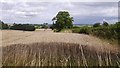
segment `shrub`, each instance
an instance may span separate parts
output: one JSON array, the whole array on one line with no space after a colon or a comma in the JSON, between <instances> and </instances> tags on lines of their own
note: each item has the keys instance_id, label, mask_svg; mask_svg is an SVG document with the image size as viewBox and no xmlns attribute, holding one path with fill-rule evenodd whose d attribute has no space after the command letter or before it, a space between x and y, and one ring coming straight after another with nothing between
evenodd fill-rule
<instances>
[{"instance_id":1,"label":"shrub","mask_svg":"<svg viewBox=\"0 0 120 68\"><path fill-rule=\"evenodd\" d=\"M115 24L109 25L106 27L98 27L98 23L97 26L95 23L94 27L87 27L83 26L85 27L73 28L72 31L73 33L77 33L90 34L94 36L98 36L97 37L106 39L111 41L116 40L118 41L118 44L120 44L120 23L118 22Z\"/></svg>"},{"instance_id":2,"label":"shrub","mask_svg":"<svg viewBox=\"0 0 120 68\"><path fill-rule=\"evenodd\" d=\"M73 28L72 31L72 33L79 33L80 32L80 28Z\"/></svg>"},{"instance_id":3,"label":"shrub","mask_svg":"<svg viewBox=\"0 0 120 68\"><path fill-rule=\"evenodd\" d=\"M35 29L35 27L31 25L27 24L16 24L12 26L9 28L15 30L19 30L30 31L34 31Z\"/></svg>"},{"instance_id":4,"label":"shrub","mask_svg":"<svg viewBox=\"0 0 120 68\"><path fill-rule=\"evenodd\" d=\"M8 29L10 27L6 24L4 24L4 22L0 22L0 29Z\"/></svg>"},{"instance_id":5,"label":"shrub","mask_svg":"<svg viewBox=\"0 0 120 68\"><path fill-rule=\"evenodd\" d=\"M100 27L100 23L96 23L92 26L95 27Z\"/></svg>"},{"instance_id":6,"label":"shrub","mask_svg":"<svg viewBox=\"0 0 120 68\"><path fill-rule=\"evenodd\" d=\"M34 31L35 29L35 27L30 25L26 25L26 28L23 30L28 31Z\"/></svg>"},{"instance_id":7,"label":"shrub","mask_svg":"<svg viewBox=\"0 0 120 68\"><path fill-rule=\"evenodd\" d=\"M78 26L74 26L71 28L81 28Z\"/></svg>"},{"instance_id":8,"label":"shrub","mask_svg":"<svg viewBox=\"0 0 120 68\"><path fill-rule=\"evenodd\" d=\"M55 26L53 25L51 25L50 28L51 29L53 30Z\"/></svg>"},{"instance_id":9,"label":"shrub","mask_svg":"<svg viewBox=\"0 0 120 68\"><path fill-rule=\"evenodd\" d=\"M103 24L103 26L109 26L109 24L108 23L104 21Z\"/></svg>"},{"instance_id":10,"label":"shrub","mask_svg":"<svg viewBox=\"0 0 120 68\"><path fill-rule=\"evenodd\" d=\"M41 26L37 25L36 27L35 25L35 29L41 29Z\"/></svg>"},{"instance_id":11,"label":"shrub","mask_svg":"<svg viewBox=\"0 0 120 68\"><path fill-rule=\"evenodd\" d=\"M48 23L45 23L41 25L41 28L47 29L48 27Z\"/></svg>"},{"instance_id":12,"label":"shrub","mask_svg":"<svg viewBox=\"0 0 120 68\"><path fill-rule=\"evenodd\" d=\"M82 27L81 29L80 27L80 32L78 33L89 34L89 30L88 27Z\"/></svg>"},{"instance_id":13,"label":"shrub","mask_svg":"<svg viewBox=\"0 0 120 68\"><path fill-rule=\"evenodd\" d=\"M8 29L10 27L6 24L2 24L2 29Z\"/></svg>"},{"instance_id":14,"label":"shrub","mask_svg":"<svg viewBox=\"0 0 120 68\"><path fill-rule=\"evenodd\" d=\"M119 41L120 37L120 26L119 26L115 24L113 25L111 25L107 27L101 27L93 28L91 29L91 33L89 33L100 38L102 38L107 39L111 41L116 40L118 40L118 44L120 44L119 42L120 40Z\"/></svg>"}]
</instances>

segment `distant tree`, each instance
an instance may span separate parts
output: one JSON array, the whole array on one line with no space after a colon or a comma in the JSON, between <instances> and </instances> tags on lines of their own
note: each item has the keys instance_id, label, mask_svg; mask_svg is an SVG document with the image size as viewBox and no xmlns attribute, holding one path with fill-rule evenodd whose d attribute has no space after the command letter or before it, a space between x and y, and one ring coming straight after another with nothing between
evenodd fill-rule
<instances>
[{"instance_id":1,"label":"distant tree","mask_svg":"<svg viewBox=\"0 0 120 68\"><path fill-rule=\"evenodd\" d=\"M41 28L47 29L48 27L48 23L44 23Z\"/></svg>"},{"instance_id":2,"label":"distant tree","mask_svg":"<svg viewBox=\"0 0 120 68\"><path fill-rule=\"evenodd\" d=\"M2 24L4 24L0 19L0 29L2 29Z\"/></svg>"},{"instance_id":3,"label":"distant tree","mask_svg":"<svg viewBox=\"0 0 120 68\"><path fill-rule=\"evenodd\" d=\"M120 25L120 21L115 23L118 25Z\"/></svg>"},{"instance_id":4,"label":"distant tree","mask_svg":"<svg viewBox=\"0 0 120 68\"><path fill-rule=\"evenodd\" d=\"M26 31L35 31L35 27L31 25L27 24L25 24L22 26L26 28L23 29Z\"/></svg>"},{"instance_id":5,"label":"distant tree","mask_svg":"<svg viewBox=\"0 0 120 68\"><path fill-rule=\"evenodd\" d=\"M96 23L92 26L95 27L100 27L100 23Z\"/></svg>"},{"instance_id":6,"label":"distant tree","mask_svg":"<svg viewBox=\"0 0 120 68\"><path fill-rule=\"evenodd\" d=\"M16 25L16 23L13 23L13 25Z\"/></svg>"},{"instance_id":7,"label":"distant tree","mask_svg":"<svg viewBox=\"0 0 120 68\"><path fill-rule=\"evenodd\" d=\"M105 21L104 20L102 25L105 26L109 26L109 24Z\"/></svg>"},{"instance_id":8,"label":"distant tree","mask_svg":"<svg viewBox=\"0 0 120 68\"><path fill-rule=\"evenodd\" d=\"M26 24L15 24L9 28L15 30L19 30L30 31L34 31L35 29L36 28L32 25Z\"/></svg>"},{"instance_id":9,"label":"distant tree","mask_svg":"<svg viewBox=\"0 0 120 68\"><path fill-rule=\"evenodd\" d=\"M8 29L9 28L8 24L6 24L2 21L0 19L0 29Z\"/></svg>"},{"instance_id":10,"label":"distant tree","mask_svg":"<svg viewBox=\"0 0 120 68\"><path fill-rule=\"evenodd\" d=\"M70 16L69 12L65 11L59 11L57 15L55 15L57 16L52 19L53 23L54 30L55 29L57 29L59 31L64 28L72 28L73 26L73 22L72 24L73 20L73 17L70 17Z\"/></svg>"},{"instance_id":11,"label":"distant tree","mask_svg":"<svg viewBox=\"0 0 120 68\"><path fill-rule=\"evenodd\" d=\"M2 27L2 29L8 29L9 28L8 24L3 24Z\"/></svg>"}]
</instances>

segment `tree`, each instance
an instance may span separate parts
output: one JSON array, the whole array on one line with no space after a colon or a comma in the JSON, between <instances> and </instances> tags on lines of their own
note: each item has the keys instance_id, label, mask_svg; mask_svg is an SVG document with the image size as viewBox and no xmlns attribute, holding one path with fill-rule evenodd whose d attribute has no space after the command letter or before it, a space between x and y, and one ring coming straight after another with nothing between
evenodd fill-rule
<instances>
[{"instance_id":1,"label":"tree","mask_svg":"<svg viewBox=\"0 0 120 68\"><path fill-rule=\"evenodd\" d=\"M0 19L0 29L8 29L10 27L2 21Z\"/></svg>"},{"instance_id":2,"label":"tree","mask_svg":"<svg viewBox=\"0 0 120 68\"><path fill-rule=\"evenodd\" d=\"M115 23L117 24L115 25L120 25L120 21Z\"/></svg>"},{"instance_id":3,"label":"tree","mask_svg":"<svg viewBox=\"0 0 120 68\"><path fill-rule=\"evenodd\" d=\"M96 23L92 26L95 27L100 27L100 23Z\"/></svg>"},{"instance_id":4,"label":"tree","mask_svg":"<svg viewBox=\"0 0 120 68\"><path fill-rule=\"evenodd\" d=\"M48 23L43 23L43 24L41 28L47 29L48 27Z\"/></svg>"},{"instance_id":5,"label":"tree","mask_svg":"<svg viewBox=\"0 0 120 68\"><path fill-rule=\"evenodd\" d=\"M103 26L109 26L109 24L105 21L103 21Z\"/></svg>"},{"instance_id":6,"label":"tree","mask_svg":"<svg viewBox=\"0 0 120 68\"><path fill-rule=\"evenodd\" d=\"M73 17L70 17L70 16L69 12L65 11L59 11L57 15L55 15L57 16L52 19L53 23L54 30L55 29L57 29L59 32L61 29L68 28L72 28L73 26L73 22L72 24L73 20Z\"/></svg>"},{"instance_id":7,"label":"tree","mask_svg":"<svg viewBox=\"0 0 120 68\"><path fill-rule=\"evenodd\" d=\"M35 31L35 27L33 25L25 24L14 24L14 25L10 27L10 29L14 30L18 30L31 31Z\"/></svg>"}]
</instances>

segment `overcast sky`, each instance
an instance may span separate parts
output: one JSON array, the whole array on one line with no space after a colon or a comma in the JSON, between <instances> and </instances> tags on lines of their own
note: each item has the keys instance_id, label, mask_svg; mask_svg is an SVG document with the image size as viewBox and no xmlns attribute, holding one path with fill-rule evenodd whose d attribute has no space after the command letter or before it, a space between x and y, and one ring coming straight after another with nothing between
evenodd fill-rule
<instances>
[{"instance_id":1,"label":"overcast sky","mask_svg":"<svg viewBox=\"0 0 120 68\"><path fill-rule=\"evenodd\" d=\"M52 2L45 0L46 1L40 0L43 2L37 1L32 1L28 0L30 1L24 0L21 1L17 0L18 1L12 0L3 0L5 1L1 1L0 6L1 6L0 13L0 17L1 15L0 19L6 23L25 23L38 24L47 23L51 24L52 23L51 19L60 11L68 11L70 14L74 19L74 24L92 24L98 22L102 22L103 20L107 21L111 23L118 21L118 0L105 0L106 1L108 2L104 2L104 0L89 0L90 1L85 0L85 2L75 1L74 2L71 0L64 0L64 2L57 0L59 1L53 0L52 1Z\"/></svg>"}]
</instances>

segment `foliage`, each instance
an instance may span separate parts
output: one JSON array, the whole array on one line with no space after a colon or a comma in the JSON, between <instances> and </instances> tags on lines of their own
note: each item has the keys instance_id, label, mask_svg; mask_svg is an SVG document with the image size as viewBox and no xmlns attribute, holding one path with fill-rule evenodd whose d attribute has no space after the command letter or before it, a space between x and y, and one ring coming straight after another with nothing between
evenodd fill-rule
<instances>
[{"instance_id":1,"label":"foliage","mask_svg":"<svg viewBox=\"0 0 120 68\"><path fill-rule=\"evenodd\" d=\"M50 26L50 29L54 30L55 27L54 24Z\"/></svg>"},{"instance_id":2,"label":"foliage","mask_svg":"<svg viewBox=\"0 0 120 68\"><path fill-rule=\"evenodd\" d=\"M87 27L82 27L81 29L80 27L80 32L78 33L89 34L89 28Z\"/></svg>"},{"instance_id":3,"label":"foliage","mask_svg":"<svg viewBox=\"0 0 120 68\"><path fill-rule=\"evenodd\" d=\"M44 23L41 28L47 29L48 27L48 23Z\"/></svg>"},{"instance_id":4,"label":"foliage","mask_svg":"<svg viewBox=\"0 0 120 68\"><path fill-rule=\"evenodd\" d=\"M52 29L57 29L57 31L60 31L65 28L72 28L73 26L72 21L73 23L73 17L70 17L70 16L69 12L65 11L59 11L57 15L55 15L57 16L52 19L53 23Z\"/></svg>"},{"instance_id":5,"label":"foliage","mask_svg":"<svg viewBox=\"0 0 120 68\"><path fill-rule=\"evenodd\" d=\"M0 21L0 29L8 29L10 27L2 21Z\"/></svg>"},{"instance_id":6,"label":"foliage","mask_svg":"<svg viewBox=\"0 0 120 68\"><path fill-rule=\"evenodd\" d=\"M35 29L35 27L31 25L27 24L15 24L9 28L15 30L19 30L30 31L34 31Z\"/></svg>"},{"instance_id":7,"label":"foliage","mask_svg":"<svg viewBox=\"0 0 120 68\"><path fill-rule=\"evenodd\" d=\"M79 33L80 32L80 28L73 28L72 31L74 33Z\"/></svg>"},{"instance_id":8,"label":"foliage","mask_svg":"<svg viewBox=\"0 0 120 68\"><path fill-rule=\"evenodd\" d=\"M90 30L88 29L91 27L83 26L81 27L77 27L72 29L72 32L75 33L88 34L89 34Z\"/></svg>"},{"instance_id":9,"label":"foliage","mask_svg":"<svg viewBox=\"0 0 120 68\"><path fill-rule=\"evenodd\" d=\"M109 25L105 20L102 25L105 26L109 26Z\"/></svg>"},{"instance_id":10,"label":"foliage","mask_svg":"<svg viewBox=\"0 0 120 68\"><path fill-rule=\"evenodd\" d=\"M116 28L112 27L99 27L97 28L93 28L91 33L96 36L98 37L102 37L108 39L117 39L117 35Z\"/></svg>"},{"instance_id":11,"label":"foliage","mask_svg":"<svg viewBox=\"0 0 120 68\"><path fill-rule=\"evenodd\" d=\"M96 23L92 26L95 27L100 27L100 23Z\"/></svg>"},{"instance_id":12,"label":"foliage","mask_svg":"<svg viewBox=\"0 0 120 68\"><path fill-rule=\"evenodd\" d=\"M73 26L72 28L74 29L75 28L79 28L79 26Z\"/></svg>"},{"instance_id":13,"label":"foliage","mask_svg":"<svg viewBox=\"0 0 120 68\"><path fill-rule=\"evenodd\" d=\"M45 23L41 24L34 24L35 28L38 29L45 29L49 28L49 24L48 23Z\"/></svg>"},{"instance_id":14,"label":"foliage","mask_svg":"<svg viewBox=\"0 0 120 68\"><path fill-rule=\"evenodd\" d=\"M35 29L41 29L42 26L37 25L36 27L35 25Z\"/></svg>"},{"instance_id":15,"label":"foliage","mask_svg":"<svg viewBox=\"0 0 120 68\"><path fill-rule=\"evenodd\" d=\"M96 36L100 38L107 39L112 41L113 40L117 40L118 42L118 44L120 44L119 40L120 42L120 22L116 22L116 24L110 24L112 25L107 24L109 25L104 24L100 27L99 28L100 24L98 23L93 25L95 26L91 27L85 27L73 28L72 31L74 33L79 33L90 34L94 36ZM106 28L106 26L107 26L107 27Z\"/></svg>"},{"instance_id":16,"label":"foliage","mask_svg":"<svg viewBox=\"0 0 120 68\"><path fill-rule=\"evenodd\" d=\"M98 37L102 37L108 39L118 39L120 35L120 25L116 23L116 24L109 25L108 27L103 27L93 28L92 30L92 34L98 36Z\"/></svg>"}]
</instances>

